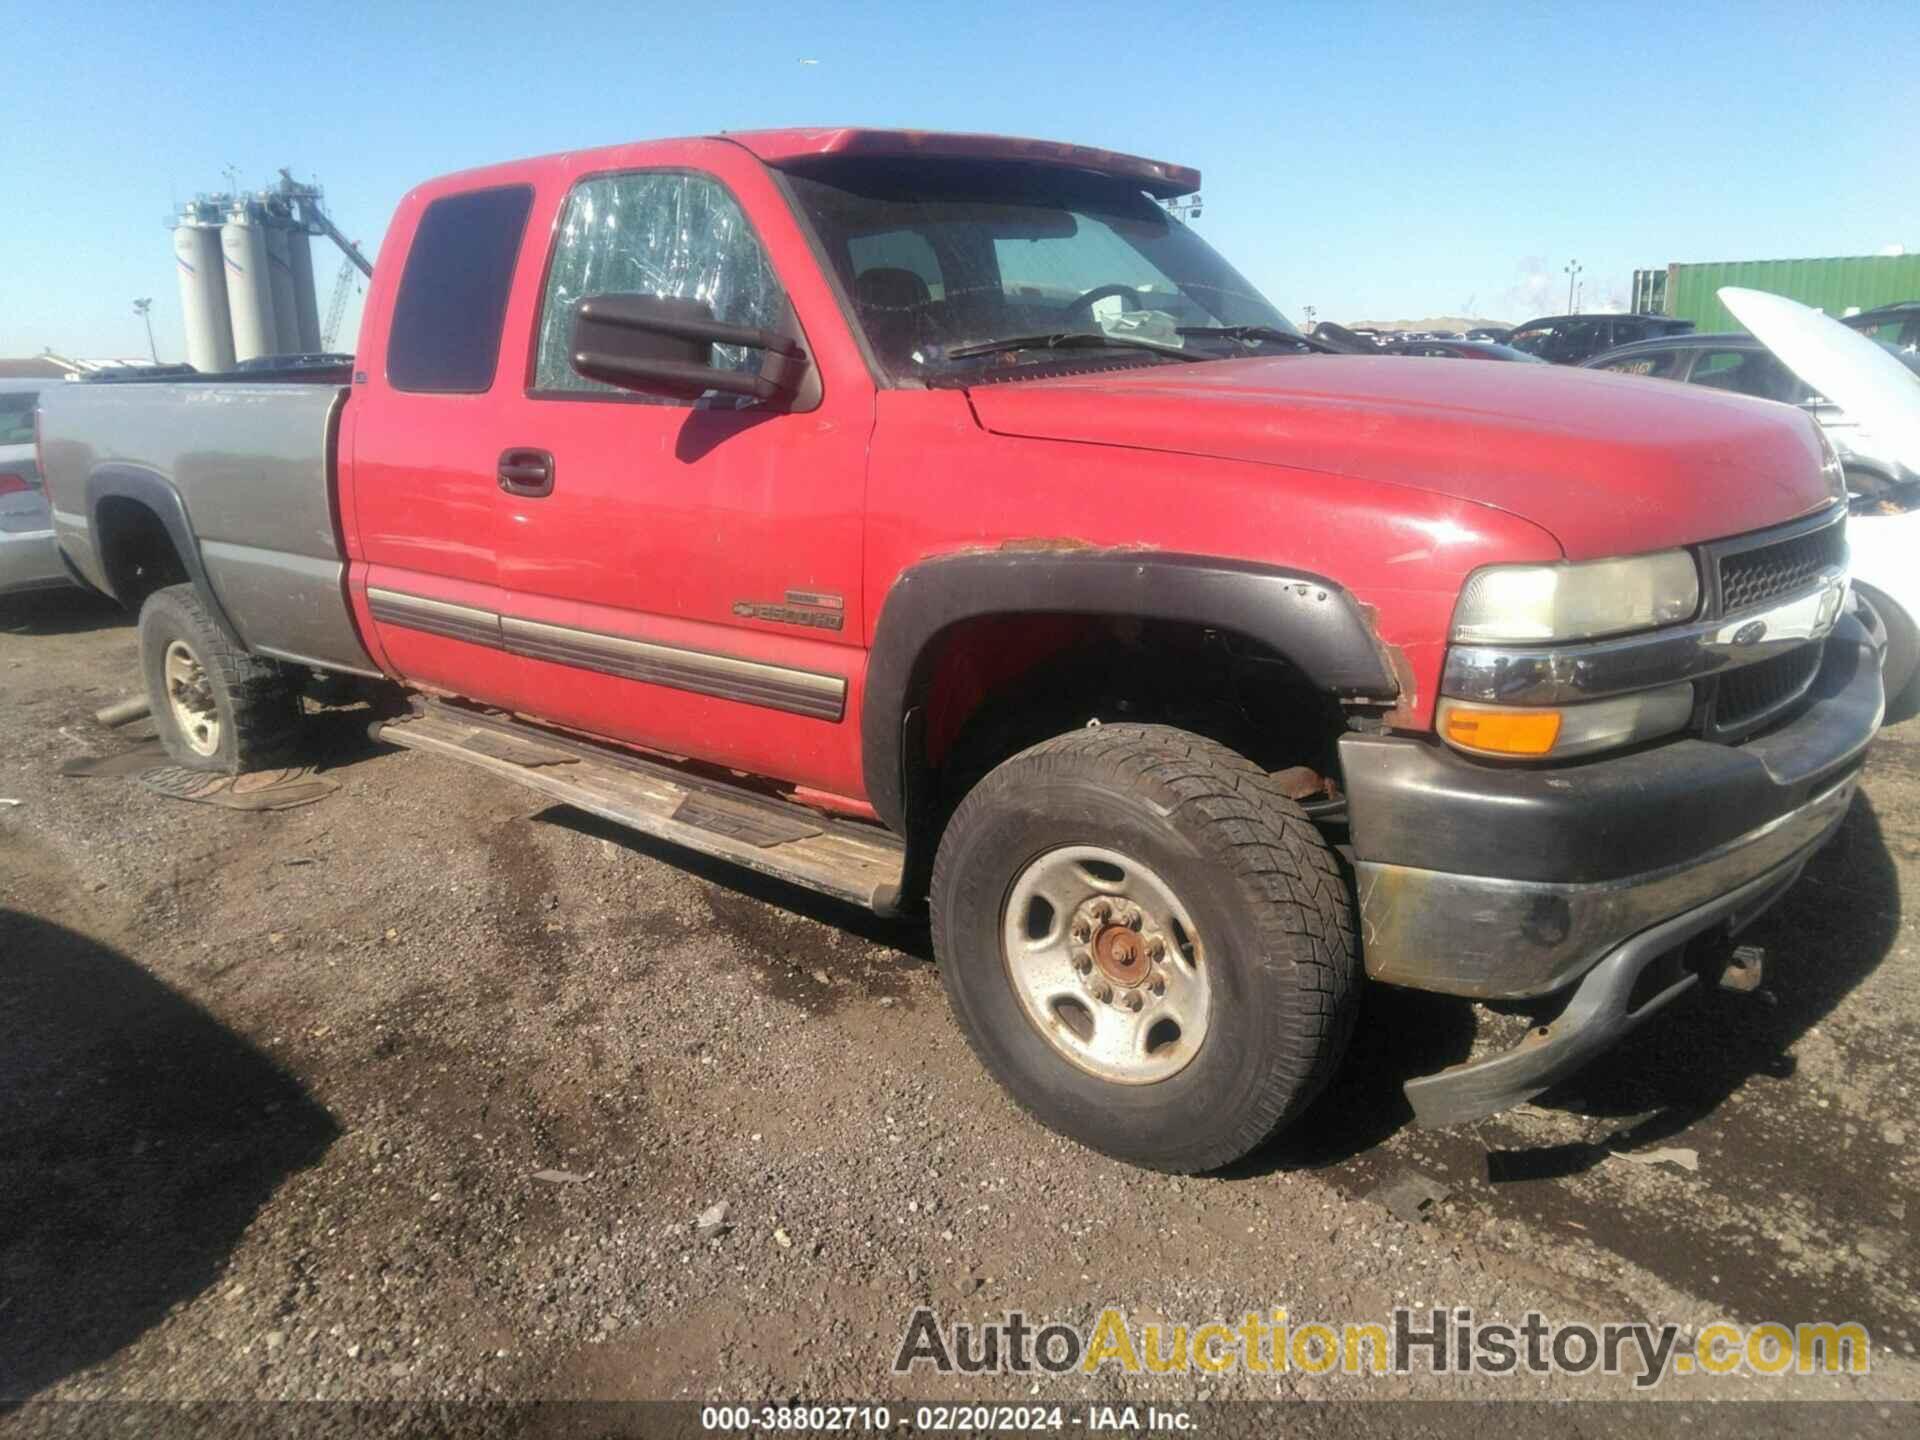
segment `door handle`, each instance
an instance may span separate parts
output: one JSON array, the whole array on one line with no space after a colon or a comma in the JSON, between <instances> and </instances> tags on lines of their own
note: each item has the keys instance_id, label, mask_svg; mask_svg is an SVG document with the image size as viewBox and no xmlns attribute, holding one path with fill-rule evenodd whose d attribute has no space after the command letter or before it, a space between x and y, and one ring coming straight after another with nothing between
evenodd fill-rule
<instances>
[{"instance_id":1,"label":"door handle","mask_svg":"<svg viewBox=\"0 0 1920 1440\"><path fill-rule=\"evenodd\" d=\"M524 497L544 497L552 492L554 481L554 461L551 453L539 450L514 448L504 451L499 458L497 477L500 488L507 493Z\"/></svg>"}]
</instances>

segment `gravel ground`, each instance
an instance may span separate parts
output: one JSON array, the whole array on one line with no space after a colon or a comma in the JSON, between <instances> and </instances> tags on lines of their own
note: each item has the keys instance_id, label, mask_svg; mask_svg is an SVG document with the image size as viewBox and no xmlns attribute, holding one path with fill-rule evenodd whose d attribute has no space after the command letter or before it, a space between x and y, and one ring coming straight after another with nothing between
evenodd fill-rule
<instances>
[{"instance_id":1,"label":"gravel ground","mask_svg":"<svg viewBox=\"0 0 1920 1440\"><path fill-rule=\"evenodd\" d=\"M88 717L134 686L136 639L116 612L65 596L0 609L0 798L0 911L0 1399L827 1399L1626 1398L1624 1378L1282 1375L1025 1378L894 1376L889 1367L913 1306L930 1303L948 1320L1026 1313L1086 1325L1103 1306L1189 1324L1283 1305L1295 1319L1384 1320L1394 1306L1472 1305L1479 1317L1659 1321L1859 1319L1876 1341L1869 1376L1671 1378L1662 1397L1920 1398L1920 1251L1908 1211L1920 1197L1920 989L1900 893L1920 876L1920 721L1880 738L1846 829L1752 937L1770 952L1763 991L1691 1000L1545 1103L1453 1132L1411 1131L1397 1082L1459 1058L1474 1041L1476 1012L1452 1002L1376 989L1341 1080L1298 1130L1226 1176L1182 1180L1128 1169L1044 1133L1000 1095L950 1024L926 934L636 838L456 763L358 741L364 715L333 713L321 731L335 795L298 811L250 815L163 797L128 779L62 779L61 761L130 745ZM1423 1222L1394 1218L1374 1192L1410 1170L1449 1192ZM1697 1171L1620 1157L1668 1147L1694 1152ZM700 1235L696 1217L723 1201L727 1228Z\"/></svg>"}]
</instances>

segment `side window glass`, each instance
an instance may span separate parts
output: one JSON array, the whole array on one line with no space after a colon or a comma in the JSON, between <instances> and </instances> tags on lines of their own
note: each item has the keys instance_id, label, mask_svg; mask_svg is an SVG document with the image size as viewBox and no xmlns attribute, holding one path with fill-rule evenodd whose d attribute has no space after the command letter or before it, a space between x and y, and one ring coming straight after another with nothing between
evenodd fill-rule
<instances>
[{"instance_id":1,"label":"side window glass","mask_svg":"<svg viewBox=\"0 0 1920 1440\"><path fill-rule=\"evenodd\" d=\"M1804 403L1812 393L1808 387L1771 353L1754 353L1749 355L1747 368L1751 375L1751 388L1746 392L1768 399L1791 404Z\"/></svg>"},{"instance_id":2,"label":"side window glass","mask_svg":"<svg viewBox=\"0 0 1920 1440\"><path fill-rule=\"evenodd\" d=\"M1736 377L1743 357L1739 352L1725 351L1706 351L1698 355L1689 378L1692 383L1727 390L1737 390Z\"/></svg>"},{"instance_id":3,"label":"side window glass","mask_svg":"<svg viewBox=\"0 0 1920 1440\"><path fill-rule=\"evenodd\" d=\"M1583 320L1574 320L1567 323L1560 334L1562 343L1557 358L1572 362L1606 348L1603 327L1596 322Z\"/></svg>"},{"instance_id":4,"label":"side window glass","mask_svg":"<svg viewBox=\"0 0 1920 1440\"><path fill-rule=\"evenodd\" d=\"M585 295L631 293L704 301L720 323L774 329L785 324L786 296L736 199L719 182L701 175L653 172L599 177L579 182L568 196L557 231L542 306L534 378L535 391L594 392L625 396L630 393L575 373L568 358L573 303ZM713 359L718 368L749 371L760 364L759 353L739 347L714 346Z\"/></svg>"},{"instance_id":5,"label":"side window glass","mask_svg":"<svg viewBox=\"0 0 1920 1440\"><path fill-rule=\"evenodd\" d=\"M444 196L427 205L411 244L394 306L386 359L388 382L400 391L438 393L482 393L492 386L514 267L532 198L531 187L513 186Z\"/></svg>"},{"instance_id":6,"label":"side window glass","mask_svg":"<svg viewBox=\"0 0 1920 1440\"><path fill-rule=\"evenodd\" d=\"M1753 397L1781 401L1791 401L1798 398L1797 392L1803 389L1789 372L1769 353L1756 350L1710 351L1701 354L1690 377L1693 383Z\"/></svg>"}]
</instances>

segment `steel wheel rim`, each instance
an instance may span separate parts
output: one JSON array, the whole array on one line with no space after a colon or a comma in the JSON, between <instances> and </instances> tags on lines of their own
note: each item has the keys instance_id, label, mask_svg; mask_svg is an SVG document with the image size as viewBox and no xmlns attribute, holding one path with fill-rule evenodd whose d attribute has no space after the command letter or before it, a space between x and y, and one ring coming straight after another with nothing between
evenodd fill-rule
<instances>
[{"instance_id":1,"label":"steel wheel rim","mask_svg":"<svg viewBox=\"0 0 1920 1440\"><path fill-rule=\"evenodd\" d=\"M221 723L209 680L201 663L184 642L176 640L168 644L163 661L163 674L169 708L176 728L191 752L209 757L217 752L221 737Z\"/></svg>"},{"instance_id":2,"label":"steel wheel rim","mask_svg":"<svg viewBox=\"0 0 1920 1440\"><path fill-rule=\"evenodd\" d=\"M1067 846L1048 851L1028 863L1011 885L1002 915L1001 944L1007 975L1027 1019L1057 1053L1085 1072L1118 1084L1153 1084L1167 1079L1189 1066L1203 1046L1210 1021L1211 987L1199 930L1172 888L1151 868L1116 851L1094 846Z\"/></svg>"}]
</instances>

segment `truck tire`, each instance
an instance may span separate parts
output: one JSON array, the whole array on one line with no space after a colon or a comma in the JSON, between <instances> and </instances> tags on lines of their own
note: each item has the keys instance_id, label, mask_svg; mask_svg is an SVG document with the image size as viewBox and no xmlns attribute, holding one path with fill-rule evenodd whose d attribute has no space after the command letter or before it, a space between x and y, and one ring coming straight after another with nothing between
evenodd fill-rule
<instances>
[{"instance_id":1,"label":"truck tire","mask_svg":"<svg viewBox=\"0 0 1920 1440\"><path fill-rule=\"evenodd\" d=\"M297 688L283 665L241 651L219 628L191 584L178 584L153 592L142 605L138 624L142 664L157 731L171 759L185 768L233 774L271 764L284 755L303 716Z\"/></svg>"},{"instance_id":2,"label":"truck tire","mask_svg":"<svg viewBox=\"0 0 1920 1440\"><path fill-rule=\"evenodd\" d=\"M1128 724L1078 730L1035 745L995 768L958 805L938 848L930 898L934 946L952 1008L982 1064L1043 1124L1096 1150L1142 1166L1179 1173L1216 1169L1246 1154L1299 1115L1332 1077L1351 1033L1360 993L1349 891L1333 854L1307 817L1251 761L1211 740L1169 727Z\"/></svg>"}]
</instances>

